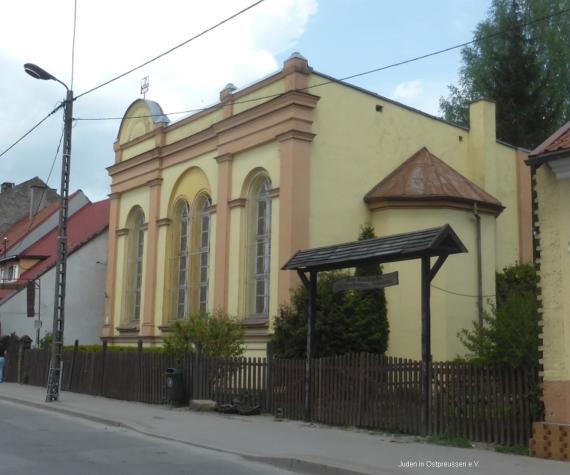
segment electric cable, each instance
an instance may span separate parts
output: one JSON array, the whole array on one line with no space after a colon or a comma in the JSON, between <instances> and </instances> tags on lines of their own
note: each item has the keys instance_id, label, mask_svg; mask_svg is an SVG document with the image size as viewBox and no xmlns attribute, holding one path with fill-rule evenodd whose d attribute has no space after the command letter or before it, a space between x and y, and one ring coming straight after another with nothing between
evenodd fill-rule
<instances>
[{"instance_id":1,"label":"electric cable","mask_svg":"<svg viewBox=\"0 0 570 475\"><path fill-rule=\"evenodd\" d=\"M185 45L201 37L246 12L265 1L266 0L259 0L243 9L201 32L164 52L137 66L113 78L78 95L74 97L74 101L107 85L161 58L167 55Z\"/></svg>"},{"instance_id":2,"label":"electric cable","mask_svg":"<svg viewBox=\"0 0 570 475\"><path fill-rule=\"evenodd\" d=\"M73 25L72 42L71 61L71 74L70 89L73 90L74 78L74 68L75 62L74 60L75 56L75 43L76 35L77 13L77 0L74 0L74 4Z\"/></svg>"},{"instance_id":3,"label":"electric cable","mask_svg":"<svg viewBox=\"0 0 570 475\"><path fill-rule=\"evenodd\" d=\"M48 114L25 133L10 146L0 153L0 158L3 156L15 146L19 143L37 128L50 117L58 110L63 107L63 103L61 103Z\"/></svg>"},{"instance_id":4,"label":"electric cable","mask_svg":"<svg viewBox=\"0 0 570 475\"><path fill-rule=\"evenodd\" d=\"M49 181L51 177L63 141L64 133L64 128L62 128L62 132L59 141L49 172L47 178L44 182L46 186L44 187L39 201L38 201L36 209L32 209L32 214L26 233L27 234L30 230L33 224L35 216L39 211L42 202L44 198L48 188Z\"/></svg>"},{"instance_id":5,"label":"electric cable","mask_svg":"<svg viewBox=\"0 0 570 475\"><path fill-rule=\"evenodd\" d=\"M296 91L303 92L315 88L335 83L341 83L348 80L378 72L404 65L438 55L476 43L485 40L502 35L514 29L515 28L508 28L503 30L486 35L478 37L472 40L418 56L400 61L376 68L361 72L337 79L332 78L328 80L302 88L296 89ZM163 115L167 116L202 112L209 109L211 106L204 108L199 108L173 112L158 114L143 115L130 117L131 119L138 118L145 118L154 117L158 115ZM556 17L570 12L570 7L546 16L521 24L520 27L524 27ZM233 104L241 104L271 99L282 96L287 93L277 93L239 101L234 101ZM117 120L121 120L125 117L104 117L84 118L78 117L73 119L80 121L94 121Z\"/></svg>"},{"instance_id":6,"label":"electric cable","mask_svg":"<svg viewBox=\"0 0 570 475\"><path fill-rule=\"evenodd\" d=\"M495 295L480 295L482 296L476 295L466 294L452 291L445 289L439 287L432 284L431 283L431 287L441 291L447 293L458 296L468 297L475 298L492 298L497 296Z\"/></svg>"}]
</instances>

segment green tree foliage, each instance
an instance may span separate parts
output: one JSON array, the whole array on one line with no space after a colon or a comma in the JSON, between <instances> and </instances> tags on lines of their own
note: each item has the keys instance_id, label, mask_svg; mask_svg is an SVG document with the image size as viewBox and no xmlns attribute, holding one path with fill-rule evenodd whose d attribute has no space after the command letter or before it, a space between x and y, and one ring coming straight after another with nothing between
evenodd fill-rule
<instances>
[{"instance_id":1,"label":"green tree foliage","mask_svg":"<svg viewBox=\"0 0 570 475\"><path fill-rule=\"evenodd\" d=\"M333 292L334 283L351 275L347 272L333 271L319 273L317 285L317 314L315 322L315 357L321 357L356 352L367 352L383 354L387 350L389 333L386 299L383 289L360 291ZM301 284L293 294L289 305L281 307L275 322L273 340L275 356L282 358L304 358L306 353L307 317L308 293ZM366 265L356 269L356 276L365 276L382 275L381 265ZM370 225L363 225L358 240L374 238L374 228Z\"/></svg>"},{"instance_id":2,"label":"green tree foliage","mask_svg":"<svg viewBox=\"0 0 570 475\"><path fill-rule=\"evenodd\" d=\"M536 293L537 275L534 267L528 264L521 264L505 268L502 273L498 273L496 278L497 288L496 305L492 306L490 312L484 314L483 325L475 321L472 330L463 329L457 336L470 352L467 358L471 361L486 364L504 364L514 367L537 364L539 359L539 327L538 304Z\"/></svg>"},{"instance_id":3,"label":"green tree foliage","mask_svg":"<svg viewBox=\"0 0 570 475\"><path fill-rule=\"evenodd\" d=\"M200 313L190 314L188 319L175 321L171 328L171 335L164 338L164 348L165 352L175 355L179 363L187 353L195 353L197 348L200 348L203 355L209 357L237 357L242 355L244 351L242 341L244 332L241 324L222 312Z\"/></svg>"},{"instance_id":4,"label":"green tree foliage","mask_svg":"<svg viewBox=\"0 0 570 475\"><path fill-rule=\"evenodd\" d=\"M485 38L462 49L463 64L460 71L458 84L449 86L449 97L440 99L440 107L445 119L463 125L468 126L468 104L482 98L496 101L497 123L497 138L518 146L533 148L570 119L570 19L570 13L565 13L543 21L534 21L570 8L570 0L493 0L487 19L478 24L474 38Z\"/></svg>"}]
</instances>

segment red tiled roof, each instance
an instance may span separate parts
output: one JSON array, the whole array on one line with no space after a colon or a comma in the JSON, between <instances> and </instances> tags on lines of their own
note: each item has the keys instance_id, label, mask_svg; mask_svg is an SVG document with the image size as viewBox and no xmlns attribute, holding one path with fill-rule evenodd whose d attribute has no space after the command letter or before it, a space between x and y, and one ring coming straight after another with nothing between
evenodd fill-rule
<instances>
[{"instance_id":1,"label":"red tiled roof","mask_svg":"<svg viewBox=\"0 0 570 475\"><path fill-rule=\"evenodd\" d=\"M557 152L559 151L570 150L570 122L568 122L536 148L529 154L529 158L534 158L540 155Z\"/></svg>"},{"instance_id":2,"label":"red tiled roof","mask_svg":"<svg viewBox=\"0 0 570 475\"><path fill-rule=\"evenodd\" d=\"M109 220L109 199L97 202L88 204L69 217L68 224L68 256L105 230L108 226ZM36 257L41 256L44 258L20 275L20 279L24 281L31 279L35 279L55 265L57 260L56 243L58 235L57 227L41 239L19 254L19 257ZM13 290L0 290L0 299L4 298L13 292Z\"/></svg>"},{"instance_id":3,"label":"red tiled roof","mask_svg":"<svg viewBox=\"0 0 570 475\"><path fill-rule=\"evenodd\" d=\"M429 207L429 203L442 203L451 202L466 204L478 203L492 212L500 213L503 207L499 201L431 153L424 146L370 190L364 197L365 202L371 205L381 207L389 202L419 202Z\"/></svg>"},{"instance_id":4,"label":"red tiled roof","mask_svg":"<svg viewBox=\"0 0 570 475\"><path fill-rule=\"evenodd\" d=\"M50 216L58 211L60 202L57 200L46 207L42 209L31 218L28 216L22 219L5 232L3 236L8 239L8 250L15 246L15 245L31 231L36 228L50 217ZM80 192L78 190L68 197L71 199Z\"/></svg>"}]
</instances>

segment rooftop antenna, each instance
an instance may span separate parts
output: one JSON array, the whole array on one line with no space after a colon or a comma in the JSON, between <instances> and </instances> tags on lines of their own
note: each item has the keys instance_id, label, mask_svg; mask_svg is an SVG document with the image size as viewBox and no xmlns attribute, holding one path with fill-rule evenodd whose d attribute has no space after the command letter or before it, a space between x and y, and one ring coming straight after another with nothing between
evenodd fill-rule
<instances>
[{"instance_id":1,"label":"rooftop antenna","mask_svg":"<svg viewBox=\"0 0 570 475\"><path fill-rule=\"evenodd\" d=\"M149 76L146 76L141 79L141 94L143 97L144 100L146 97L146 93L148 92L149 88Z\"/></svg>"}]
</instances>

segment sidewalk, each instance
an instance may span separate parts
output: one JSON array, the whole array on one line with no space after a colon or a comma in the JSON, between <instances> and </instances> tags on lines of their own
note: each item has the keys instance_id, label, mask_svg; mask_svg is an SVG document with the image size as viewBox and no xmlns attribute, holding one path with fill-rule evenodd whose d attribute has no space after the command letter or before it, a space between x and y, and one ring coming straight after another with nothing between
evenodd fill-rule
<instances>
[{"instance_id":1,"label":"sidewalk","mask_svg":"<svg viewBox=\"0 0 570 475\"><path fill-rule=\"evenodd\" d=\"M417 442L411 437L370 434L364 431L352 431L293 421L279 421L270 416L254 416L250 417L200 412L129 402L65 392L61 393L61 402L45 403L45 388L3 382L0 386L0 399L76 416L109 425L122 426L144 434L224 452L228 452L304 473L323 474L385 474L462 473L492 475L502 474L533 475L538 474L568 475L570 468L568 463L542 460L529 457L501 454L489 450L456 448ZM431 462L473 463L472 467L436 468ZM398 468L401 462L424 462L426 467Z\"/></svg>"}]
</instances>

